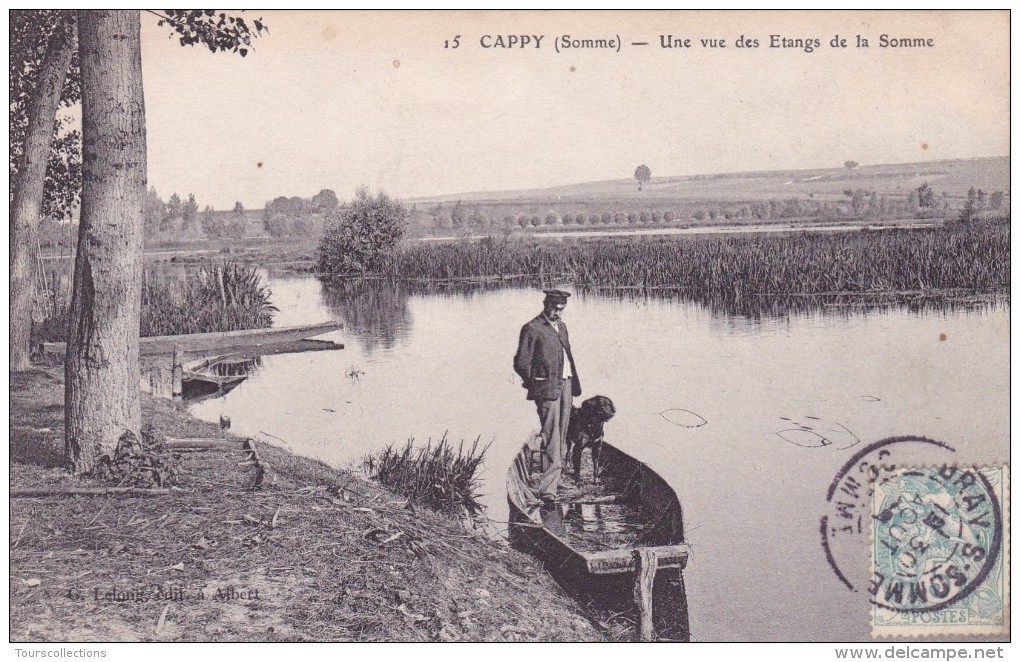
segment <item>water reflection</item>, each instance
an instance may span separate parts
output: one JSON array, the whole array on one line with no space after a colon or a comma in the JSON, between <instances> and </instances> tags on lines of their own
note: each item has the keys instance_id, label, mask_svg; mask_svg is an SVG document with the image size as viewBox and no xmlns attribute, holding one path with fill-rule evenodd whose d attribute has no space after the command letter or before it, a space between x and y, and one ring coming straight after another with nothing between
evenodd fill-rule
<instances>
[{"instance_id":1,"label":"water reflection","mask_svg":"<svg viewBox=\"0 0 1020 662\"><path fill-rule=\"evenodd\" d=\"M1009 308L1009 294L990 295L959 293L933 295L919 292L898 294L855 294L717 297L665 288L610 288L594 286L577 286L575 291L591 297L641 303L696 304L708 312L728 332L749 332L765 321L788 321L793 318L820 315L833 318L851 319L878 313L903 310L913 314L948 314L969 311L995 311ZM350 328L372 346L377 342L388 349L413 326L407 302L409 296L451 296L469 299L495 291L521 288L522 282L492 282L367 280L353 279L342 281L323 281L323 298L331 312L344 320ZM530 284L536 289L565 286L562 281L542 280Z\"/></svg>"},{"instance_id":2,"label":"water reflection","mask_svg":"<svg viewBox=\"0 0 1020 662\"><path fill-rule=\"evenodd\" d=\"M409 333L413 322L408 306L408 292L406 286L398 282L361 279L331 279L322 281L322 300L333 315L344 322L347 333L354 333L365 345L366 352L370 353L379 346L386 349L392 349L399 339Z\"/></svg>"},{"instance_id":3,"label":"water reflection","mask_svg":"<svg viewBox=\"0 0 1020 662\"><path fill-rule=\"evenodd\" d=\"M739 328L745 326L741 321L783 320L793 317L820 314L833 317L849 318L867 315L877 311L904 310L917 314L937 313L941 314L986 309L994 310L1009 306L1009 295L986 295L959 293L934 295L921 293L889 294L852 294L769 296L716 297L670 289L614 288L591 286L581 290L596 296L636 302L655 300L697 303L718 318L723 319Z\"/></svg>"},{"instance_id":4,"label":"water reflection","mask_svg":"<svg viewBox=\"0 0 1020 662\"><path fill-rule=\"evenodd\" d=\"M237 353L210 357L206 359L193 358L185 365L181 381L181 396L185 401L193 403L206 399L224 396L260 369L263 364L261 356ZM142 366L140 387L142 391L159 398L170 399L174 398L174 369L169 360L147 362Z\"/></svg>"},{"instance_id":5,"label":"water reflection","mask_svg":"<svg viewBox=\"0 0 1020 662\"><path fill-rule=\"evenodd\" d=\"M983 295L962 293L934 295L920 293L859 295L813 295L776 297L752 296L733 298L712 297L670 289L616 288L588 286L574 288L583 298L679 308L693 304L708 314L713 329L726 334L760 333L763 324L788 323L799 318L821 317L832 320L852 320L904 311L912 315L945 315L966 312L993 313L1002 310L1009 312L1009 294ZM469 301L494 292L521 289L521 282L406 281L389 279L321 280L321 298L331 315L344 321L348 334L353 334L362 341L368 354L379 348L392 349L412 332L414 322L409 305L409 297L454 298ZM561 281L546 280L531 284L536 289L565 286Z\"/></svg>"}]
</instances>

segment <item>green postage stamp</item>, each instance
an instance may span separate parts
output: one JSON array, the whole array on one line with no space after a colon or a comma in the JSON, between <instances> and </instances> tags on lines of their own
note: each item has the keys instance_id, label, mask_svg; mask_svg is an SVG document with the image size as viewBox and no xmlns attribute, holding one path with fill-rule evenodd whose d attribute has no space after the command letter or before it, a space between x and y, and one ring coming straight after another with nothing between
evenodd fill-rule
<instances>
[{"instance_id":1,"label":"green postage stamp","mask_svg":"<svg viewBox=\"0 0 1020 662\"><path fill-rule=\"evenodd\" d=\"M954 636L1006 634L1009 630L1009 466L972 467L944 465L919 469L900 468L880 474L875 484L872 518L872 578L867 587L872 605L872 636Z\"/></svg>"}]
</instances>

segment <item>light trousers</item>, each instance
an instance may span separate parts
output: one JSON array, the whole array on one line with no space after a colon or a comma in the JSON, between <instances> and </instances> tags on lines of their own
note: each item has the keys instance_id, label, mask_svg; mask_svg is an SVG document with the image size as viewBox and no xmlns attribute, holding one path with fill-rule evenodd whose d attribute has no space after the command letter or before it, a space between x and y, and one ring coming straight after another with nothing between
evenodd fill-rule
<instances>
[{"instance_id":1,"label":"light trousers","mask_svg":"<svg viewBox=\"0 0 1020 662\"><path fill-rule=\"evenodd\" d=\"M536 407L541 426L541 432L544 443L542 458L543 472L538 485L538 496L548 495L555 497L558 489L564 463L565 442L572 405L572 380L564 380L559 399L549 401L536 401Z\"/></svg>"}]
</instances>

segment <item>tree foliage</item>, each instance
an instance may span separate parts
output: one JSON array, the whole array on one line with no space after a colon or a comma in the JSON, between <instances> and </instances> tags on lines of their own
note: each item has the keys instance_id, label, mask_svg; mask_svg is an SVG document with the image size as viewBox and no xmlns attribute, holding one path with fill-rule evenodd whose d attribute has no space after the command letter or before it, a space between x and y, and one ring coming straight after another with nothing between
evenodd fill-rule
<instances>
[{"instance_id":1,"label":"tree foliage","mask_svg":"<svg viewBox=\"0 0 1020 662\"><path fill-rule=\"evenodd\" d=\"M394 250L405 233L409 211L404 205L392 199L383 191L372 197L366 188L361 188L357 192L354 200L342 206L327 218L327 225L319 246L318 268L322 272L340 274L360 273L376 267L381 259Z\"/></svg>"},{"instance_id":2,"label":"tree foliage","mask_svg":"<svg viewBox=\"0 0 1020 662\"><path fill-rule=\"evenodd\" d=\"M316 213L327 213L336 210L339 206L339 200L335 192L329 189L324 189L312 197L311 201L313 209Z\"/></svg>"},{"instance_id":3,"label":"tree foliage","mask_svg":"<svg viewBox=\"0 0 1020 662\"><path fill-rule=\"evenodd\" d=\"M271 237L283 237L289 235L292 230L290 218L287 214L276 211L267 211L263 217L263 228Z\"/></svg>"},{"instance_id":4,"label":"tree foliage","mask_svg":"<svg viewBox=\"0 0 1020 662\"><path fill-rule=\"evenodd\" d=\"M145 228L147 234L154 234L160 227L166 215L166 203L163 202L155 188L150 186L146 195L143 212Z\"/></svg>"},{"instance_id":5,"label":"tree foliage","mask_svg":"<svg viewBox=\"0 0 1020 662\"><path fill-rule=\"evenodd\" d=\"M158 26L170 26L174 32L169 38L177 37L182 46L203 45L213 53L222 52L232 52L244 57L253 49L252 41L264 32L268 34L268 29L260 19L253 19L250 24L242 17L206 9L208 10L177 10L149 11L159 17Z\"/></svg>"},{"instance_id":6,"label":"tree foliage","mask_svg":"<svg viewBox=\"0 0 1020 662\"><path fill-rule=\"evenodd\" d=\"M29 118L28 113L38 90L38 78L50 42L57 38L73 38L75 27L73 13L65 10L13 10L9 12L10 45L9 76L10 149L9 153L10 201L14 200L15 182L24 154L24 147ZM81 132L73 127L73 118L69 115L58 112L48 155L42 204L43 215L49 218L69 218L80 201L81 177ZM79 58L75 49L61 93L60 106L66 109L80 103L81 98Z\"/></svg>"},{"instance_id":7,"label":"tree foliage","mask_svg":"<svg viewBox=\"0 0 1020 662\"><path fill-rule=\"evenodd\" d=\"M225 225L224 236L236 239L243 239L246 233L246 224L244 220L241 216L236 216Z\"/></svg>"},{"instance_id":8,"label":"tree foliage","mask_svg":"<svg viewBox=\"0 0 1020 662\"><path fill-rule=\"evenodd\" d=\"M75 31L74 11L65 10L10 10L9 15L10 48L9 71L10 147L9 156L10 196L13 201L14 183L23 154L24 139L28 121L27 110L37 89L37 77L49 43L60 31ZM212 10L167 10L163 12L152 11L159 17L158 25L171 28L170 38L177 37L182 46L204 45L214 52L231 52L246 56L254 39L269 31L259 18L248 22L243 18ZM69 218L80 203L81 179L81 132L75 127L75 119L69 114L59 113L50 147L43 201L43 214L50 218ZM79 54L75 48L61 95L61 108L70 108L81 103L80 65Z\"/></svg>"},{"instance_id":9,"label":"tree foliage","mask_svg":"<svg viewBox=\"0 0 1020 662\"><path fill-rule=\"evenodd\" d=\"M166 205L167 216L171 218L181 217L183 214L183 203L179 195L175 192L171 196Z\"/></svg>"},{"instance_id":10,"label":"tree foliage","mask_svg":"<svg viewBox=\"0 0 1020 662\"><path fill-rule=\"evenodd\" d=\"M458 228L464 225L466 217L466 213L461 200L458 200L455 204L450 213L450 220L453 227Z\"/></svg>"},{"instance_id":11,"label":"tree foliage","mask_svg":"<svg viewBox=\"0 0 1020 662\"><path fill-rule=\"evenodd\" d=\"M924 183L916 189L917 195L918 205L923 208L933 208L937 205L934 191L928 183Z\"/></svg>"},{"instance_id":12,"label":"tree foliage","mask_svg":"<svg viewBox=\"0 0 1020 662\"><path fill-rule=\"evenodd\" d=\"M651 179L651 173L650 168L646 165L642 164L635 169L634 177L639 183L639 190L642 190L643 185Z\"/></svg>"},{"instance_id":13,"label":"tree foliage","mask_svg":"<svg viewBox=\"0 0 1020 662\"><path fill-rule=\"evenodd\" d=\"M220 238L224 236L226 231L226 221L219 213L218 215L211 206L207 205L201 215L200 225L203 233L209 238Z\"/></svg>"},{"instance_id":14,"label":"tree foliage","mask_svg":"<svg viewBox=\"0 0 1020 662\"><path fill-rule=\"evenodd\" d=\"M199 206L193 193L189 193L188 199L184 202L182 207L183 227L185 229L192 227L198 213Z\"/></svg>"}]
</instances>

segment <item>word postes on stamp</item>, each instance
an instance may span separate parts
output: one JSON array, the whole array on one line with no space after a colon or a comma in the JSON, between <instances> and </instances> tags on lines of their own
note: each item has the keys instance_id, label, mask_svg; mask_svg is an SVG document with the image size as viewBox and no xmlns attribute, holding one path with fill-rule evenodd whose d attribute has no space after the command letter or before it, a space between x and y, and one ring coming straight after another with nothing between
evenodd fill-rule
<instances>
[{"instance_id":1,"label":"word postes on stamp","mask_svg":"<svg viewBox=\"0 0 1020 662\"><path fill-rule=\"evenodd\" d=\"M1007 543L1009 531L1008 502L1009 479L1007 466L977 467L944 466L918 469L902 468L883 472L875 482L871 523L872 577L867 588L872 605L872 636L969 635L1008 633L1009 596Z\"/></svg>"}]
</instances>

